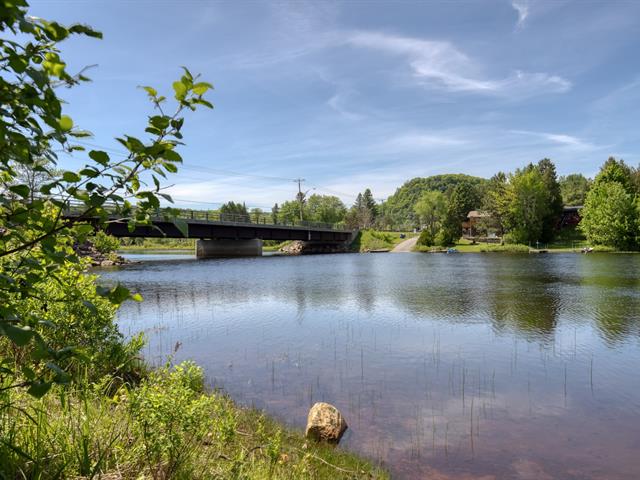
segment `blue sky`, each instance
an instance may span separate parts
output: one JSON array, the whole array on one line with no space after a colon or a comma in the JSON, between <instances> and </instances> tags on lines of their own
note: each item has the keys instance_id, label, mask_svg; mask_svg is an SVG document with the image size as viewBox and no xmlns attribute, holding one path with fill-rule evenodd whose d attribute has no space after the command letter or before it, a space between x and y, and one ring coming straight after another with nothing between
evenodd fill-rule
<instances>
[{"instance_id":1,"label":"blue sky","mask_svg":"<svg viewBox=\"0 0 640 480\"><path fill-rule=\"evenodd\" d=\"M465 173L488 177L499 170L508 171L546 156L554 160L561 175L579 171L591 177L610 154L637 166L640 147L639 111L640 107L640 1L547 0L286 2L135 1L32 1L31 14L67 23L84 22L104 32L104 40L74 39L63 43L63 53L72 70L98 63L90 72L93 82L61 93L68 102L67 111L78 125L95 133L92 143L119 151L113 137L126 133L141 135L150 106L138 85L151 85L168 94L183 64L216 86L210 97L216 108L186 116L184 166L170 181L177 204L198 206L194 202L246 201L247 205L265 208L293 197L298 186L291 179L302 176L316 193L337 194L349 205L358 191L370 186L376 198L385 198L407 179L441 173Z\"/></svg>"}]
</instances>

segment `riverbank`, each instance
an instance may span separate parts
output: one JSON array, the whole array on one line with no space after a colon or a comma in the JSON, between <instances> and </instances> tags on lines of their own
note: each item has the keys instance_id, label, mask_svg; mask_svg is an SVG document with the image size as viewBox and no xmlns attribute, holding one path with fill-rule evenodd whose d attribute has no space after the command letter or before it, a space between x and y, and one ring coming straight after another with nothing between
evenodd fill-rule
<instances>
[{"instance_id":1,"label":"riverbank","mask_svg":"<svg viewBox=\"0 0 640 480\"><path fill-rule=\"evenodd\" d=\"M534 248L526 245L516 244L509 244L505 245L480 243L476 244L466 243L458 243L450 248L455 249L455 253L532 253L536 254L543 253L574 253L579 254L590 253L617 253L621 254L634 253L640 253L631 251L619 251L606 247L594 246L588 252L584 252L582 248L576 248L551 245L547 247ZM435 246L427 247L418 245L413 251L425 253L446 253L449 249Z\"/></svg>"},{"instance_id":2,"label":"riverbank","mask_svg":"<svg viewBox=\"0 0 640 480\"><path fill-rule=\"evenodd\" d=\"M387 479L388 474L357 456L340 449L306 440L301 433L287 428L258 410L240 407L221 392L205 392L203 370L190 362L185 362L174 367L163 367L150 373L135 387L127 385L112 391L113 380L90 386L56 387L40 401L23 392L5 393L13 405L38 416L37 423L27 416L16 414L3 435L21 448L20 452L0 445L0 471L8 478L87 478L140 479L181 478L198 479L221 478L345 479L362 478Z\"/></svg>"},{"instance_id":3,"label":"riverbank","mask_svg":"<svg viewBox=\"0 0 640 480\"><path fill-rule=\"evenodd\" d=\"M393 232L369 230L361 230L357 235L351 245L350 250L354 252L366 253L376 251L390 251L397 245L410 238L417 236L417 234L410 232Z\"/></svg>"}]
</instances>

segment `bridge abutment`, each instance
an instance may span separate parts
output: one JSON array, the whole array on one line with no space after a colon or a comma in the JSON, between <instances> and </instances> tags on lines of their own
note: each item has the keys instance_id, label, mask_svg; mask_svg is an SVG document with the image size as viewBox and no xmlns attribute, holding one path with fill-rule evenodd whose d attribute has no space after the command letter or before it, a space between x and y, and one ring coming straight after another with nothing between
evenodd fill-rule
<instances>
[{"instance_id":1,"label":"bridge abutment","mask_svg":"<svg viewBox=\"0 0 640 480\"><path fill-rule=\"evenodd\" d=\"M215 240L196 240L196 257L200 259L224 257L262 256L263 241L259 239L241 240L221 239Z\"/></svg>"}]
</instances>

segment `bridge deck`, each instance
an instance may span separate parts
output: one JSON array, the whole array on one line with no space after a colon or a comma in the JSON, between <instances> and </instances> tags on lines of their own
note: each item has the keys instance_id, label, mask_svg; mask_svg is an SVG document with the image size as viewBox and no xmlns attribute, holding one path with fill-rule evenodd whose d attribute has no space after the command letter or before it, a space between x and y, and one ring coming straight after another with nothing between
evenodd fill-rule
<instances>
[{"instance_id":1,"label":"bridge deck","mask_svg":"<svg viewBox=\"0 0 640 480\"><path fill-rule=\"evenodd\" d=\"M244 216L222 215L211 215L207 214L207 218L190 217L177 219L186 225L187 236L177 225L175 221L162 217L153 218L151 225L137 225L133 231L129 231L127 223L114 216L110 218L105 229L106 233L116 237L182 238L213 239L236 239L241 240L258 238L264 240L297 240L327 242L343 242L349 240L353 232L333 225L308 222L298 222L291 224L276 224L251 222L249 218ZM75 218L77 214L70 212L64 218ZM98 219L87 219L89 223Z\"/></svg>"}]
</instances>

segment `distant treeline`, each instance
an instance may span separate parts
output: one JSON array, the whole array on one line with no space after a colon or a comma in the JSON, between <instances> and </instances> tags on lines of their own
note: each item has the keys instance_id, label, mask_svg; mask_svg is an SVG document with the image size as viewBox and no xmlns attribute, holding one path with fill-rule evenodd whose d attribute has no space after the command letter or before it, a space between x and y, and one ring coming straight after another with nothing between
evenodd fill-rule
<instances>
[{"instance_id":1,"label":"distant treeline","mask_svg":"<svg viewBox=\"0 0 640 480\"><path fill-rule=\"evenodd\" d=\"M620 249L639 249L640 240L640 169L631 167L621 160L609 157L594 180L579 174L558 177L554 163L547 158L509 173L499 172L489 179L462 174L446 174L408 180L383 202L376 202L370 188L358 194L353 205L348 207L336 196L315 194L308 196L299 193L295 199L274 205L270 212L257 208L248 209L243 203L227 202L217 212L245 216L255 222L286 223L305 221L338 224L351 228L374 228L382 230L408 230L417 228L422 231L420 243L427 246L454 244L463 234L463 225L470 211L478 211L478 220L473 229L480 234L500 237L504 243L547 243L553 241L558 232L558 224L565 206L582 206L579 229L590 243Z\"/></svg>"}]
</instances>

